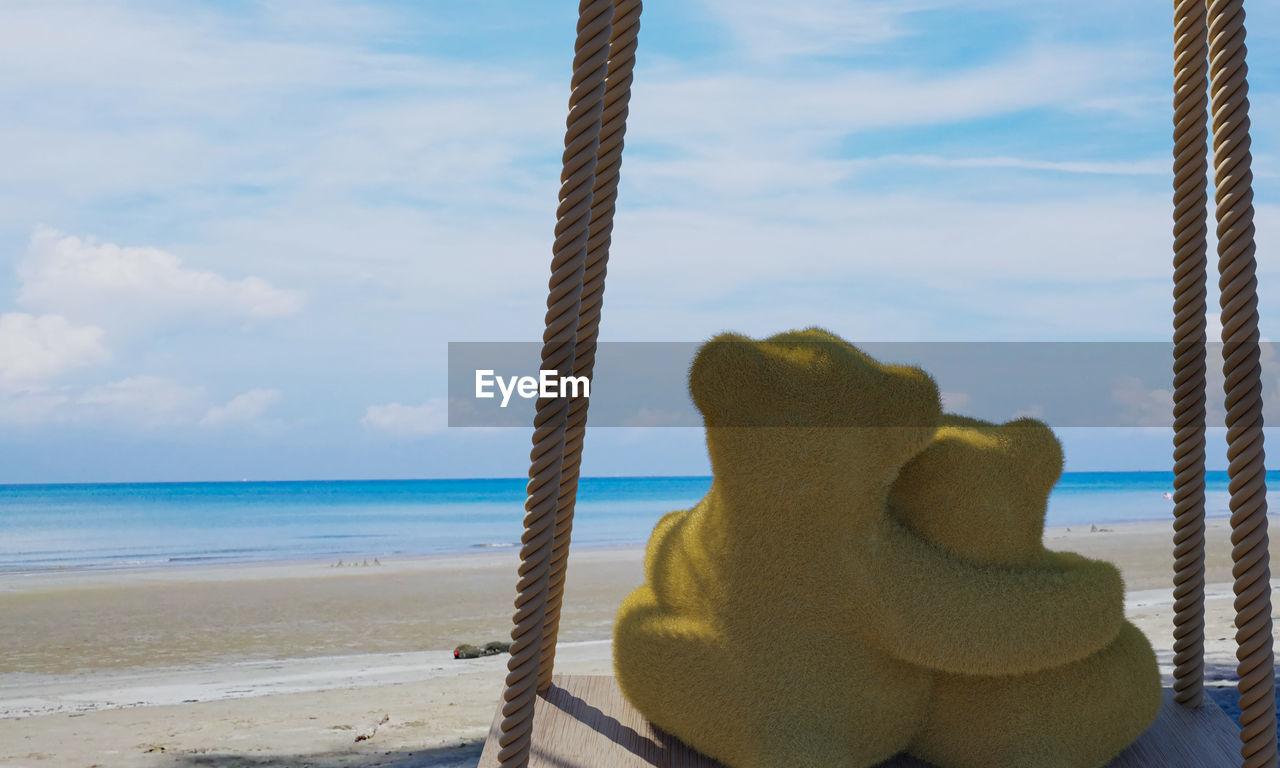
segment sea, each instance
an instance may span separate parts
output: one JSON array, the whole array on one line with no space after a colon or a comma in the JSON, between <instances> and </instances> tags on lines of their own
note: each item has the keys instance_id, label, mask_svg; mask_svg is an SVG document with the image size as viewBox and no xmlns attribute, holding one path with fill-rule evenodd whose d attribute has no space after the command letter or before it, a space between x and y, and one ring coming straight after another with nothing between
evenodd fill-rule
<instances>
[{"instance_id":1,"label":"sea","mask_svg":"<svg viewBox=\"0 0 1280 768\"><path fill-rule=\"evenodd\" d=\"M0 573L77 569L172 567L197 564L388 559L519 547L526 482L524 478L342 481L135 483L45 485L0 485ZM581 479L573 533L574 548L643 544L662 513L693 506L710 488L710 477L612 477ZM1088 525L1140 520L1168 520L1172 514L1172 474L1165 472L1065 473L1050 497L1047 525ZM1227 473L1210 471L1207 478L1207 515L1228 515Z\"/></svg>"}]
</instances>

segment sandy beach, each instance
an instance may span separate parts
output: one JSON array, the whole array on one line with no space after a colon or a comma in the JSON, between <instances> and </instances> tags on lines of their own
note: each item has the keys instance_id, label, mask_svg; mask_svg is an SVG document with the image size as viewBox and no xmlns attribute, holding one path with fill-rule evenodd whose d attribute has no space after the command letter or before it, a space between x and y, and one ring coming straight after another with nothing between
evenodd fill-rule
<instances>
[{"instance_id":1,"label":"sandy beach","mask_svg":"<svg viewBox=\"0 0 1280 768\"><path fill-rule=\"evenodd\" d=\"M456 661L450 651L458 643L507 639L517 554L506 551L361 564L307 563L47 573L0 576L0 762L0 766L114 767L257 766L473 766L501 692L506 656ZM1171 616L1169 526L1163 522L1048 529L1045 545L1114 561L1126 575L1128 616L1151 638L1168 673ZM557 670L582 673L609 673L611 624L619 601L641 580L642 548L577 550L570 566ZM1207 636L1211 679L1230 681L1234 660L1228 529L1224 519L1209 522Z\"/></svg>"}]
</instances>

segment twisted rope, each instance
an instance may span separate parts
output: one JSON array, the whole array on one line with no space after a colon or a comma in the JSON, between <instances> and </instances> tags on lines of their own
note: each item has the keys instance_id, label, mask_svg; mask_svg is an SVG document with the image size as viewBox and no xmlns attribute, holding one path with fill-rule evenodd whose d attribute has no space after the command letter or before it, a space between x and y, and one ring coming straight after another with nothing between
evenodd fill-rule
<instances>
[{"instance_id":1,"label":"twisted rope","mask_svg":"<svg viewBox=\"0 0 1280 768\"><path fill-rule=\"evenodd\" d=\"M1277 763L1275 689L1265 489L1256 270L1244 15L1242 0L1209 0L1209 46L1217 228L1224 351L1232 551L1236 615L1243 768L1275 767Z\"/></svg>"},{"instance_id":2,"label":"twisted rope","mask_svg":"<svg viewBox=\"0 0 1280 768\"><path fill-rule=\"evenodd\" d=\"M642 6L641 0L615 0L600 140L590 216L590 229L574 357L574 375L590 379L593 375L617 192ZM538 690L545 691L550 685L554 664L560 615L589 402L584 396L570 402L565 438L564 461L561 474L543 634Z\"/></svg>"},{"instance_id":3,"label":"twisted rope","mask_svg":"<svg viewBox=\"0 0 1280 768\"><path fill-rule=\"evenodd\" d=\"M542 352L541 370L557 370L562 377L573 374L574 354L587 253L588 234L611 29L612 5L610 0L581 0L564 153ZM541 398L537 401L514 620L500 730L498 758L501 768L522 768L528 764L549 581L549 571L562 470L569 403L567 398Z\"/></svg>"},{"instance_id":4,"label":"twisted rope","mask_svg":"<svg viewBox=\"0 0 1280 768\"><path fill-rule=\"evenodd\" d=\"M1175 0L1174 9L1174 365L1174 612L1174 699L1187 706L1199 706L1203 699L1205 548L1205 429L1207 210L1207 26L1204 0Z\"/></svg>"}]
</instances>

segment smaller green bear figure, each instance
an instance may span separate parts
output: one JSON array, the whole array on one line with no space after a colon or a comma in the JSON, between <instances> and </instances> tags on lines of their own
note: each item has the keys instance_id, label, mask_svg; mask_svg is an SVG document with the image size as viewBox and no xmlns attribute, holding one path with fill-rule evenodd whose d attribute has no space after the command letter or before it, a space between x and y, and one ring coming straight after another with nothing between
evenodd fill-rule
<instances>
[{"instance_id":1,"label":"smaller green bear figure","mask_svg":"<svg viewBox=\"0 0 1280 768\"><path fill-rule=\"evenodd\" d=\"M1102 765L1144 731L1158 713L1162 699L1157 661L1145 635L1125 621L1113 641L1089 656L1067 664L1015 675L977 675L941 671L935 675L928 715L907 752L945 768L985 768L1003 766L1082 768ZM963 560L1003 570L1049 567L1077 557L1043 548L1043 523L1050 491L1062 473L1061 444L1045 424L1028 418L999 425L944 413L932 443L903 467L889 495L889 510L924 540ZM1123 603L1122 590L1097 596L1120 607ZM1103 571L1113 567L1101 561L1083 561L1083 567Z\"/></svg>"}]
</instances>

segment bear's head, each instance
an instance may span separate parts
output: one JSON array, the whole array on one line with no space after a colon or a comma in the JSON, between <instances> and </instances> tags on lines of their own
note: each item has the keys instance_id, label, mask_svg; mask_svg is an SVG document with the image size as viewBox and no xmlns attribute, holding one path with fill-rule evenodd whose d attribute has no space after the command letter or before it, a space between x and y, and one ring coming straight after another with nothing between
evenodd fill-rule
<instances>
[{"instance_id":1,"label":"bear's head","mask_svg":"<svg viewBox=\"0 0 1280 768\"><path fill-rule=\"evenodd\" d=\"M1026 417L999 425L980 420L945 414L931 443L904 466L889 495L889 510L925 540L966 559L985 564L1024 565L1043 552L1043 526L1049 493L1061 475L1063 464L1062 446L1044 423Z\"/></svg>"},{"instance_id":2,"label":"bear's head","mask_svg":"<svg viewBox=\"0 0 1280 768\"><path fill-rule=\"evenodd\" d=\"M779 334L759 341L735 334L718 335L699 349L690 370L690 391L706 425L707 442L718 492L734 494L742 506L820 510L834 517L843 514L869 520L873 509L882 516L884 499L901 466L927 446L935 433L941 412L939 391L932 378L918 368L881 364L833 334L818 328ZM833 499L861 499L851 507L834 504Z\"/></svg>"}]
</instances>

